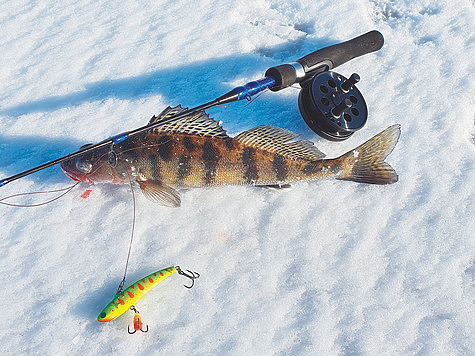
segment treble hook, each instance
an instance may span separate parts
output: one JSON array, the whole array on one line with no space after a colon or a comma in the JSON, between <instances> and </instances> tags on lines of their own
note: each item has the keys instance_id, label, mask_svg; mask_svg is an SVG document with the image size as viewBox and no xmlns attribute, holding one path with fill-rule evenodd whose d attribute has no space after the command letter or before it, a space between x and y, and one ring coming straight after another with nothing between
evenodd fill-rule
<instances>
[{"instance_id":1,"label":"treble hook","mask_svg":"<svg viewBox=\"0 0 475 356\"><path fill-rule=\"evenodd\" d=\"M186 288L191 289L194 285L194 280L200 277L200 274L196 272L193 272L189 270L186 271L190 274L188 274L182 271L180 267L178 266L176 266L176 271L177 269L178 274L182 275L191 279L192 283L191 286L184 285Z\"/></svg>"},{"instance_id":2,"label":"treble hook","mask_svg":"<svg viewBox=\"0 0 475 356\"><path fill-rule=\"evenodd\" d=\"M146 330L140 329L135 329L132 333L130 330L130 326L128 326L128 332L129 334L133 334L138 330L139 330L145 333L148 332L149 328L148 330L148 325L146 325Z\"/></svg>"},{"instance_id":3,"label":"treble hook","mask_svg":"<svg viewBox=\"0 0 475 356\"><path fill-rule=\"evenodd\" d=\"M133 323L134 325L134 330L132 333L130 330L130 326L128 326L128 332L129 334L133 334L137 331L139 330L145 333L148 332L148 325L146 325L146 330L143 330L143 325L142 320L139 313L136 309L134 305L133 305L129 308L135 312Z\"/></svg>"}]
</instances>

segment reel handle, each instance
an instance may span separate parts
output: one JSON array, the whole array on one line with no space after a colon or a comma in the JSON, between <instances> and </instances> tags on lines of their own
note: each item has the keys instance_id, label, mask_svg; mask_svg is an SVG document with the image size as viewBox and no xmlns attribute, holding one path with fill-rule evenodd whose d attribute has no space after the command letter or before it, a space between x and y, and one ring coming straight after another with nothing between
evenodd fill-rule
<instances>
[{"instance_id":1,"label":"reel handle","mask_svg":"<svg viewBox=\"0 0 475 356\"><path fill-rule=\"evenodd\" d=\"M332 69L352 59L378 50L383 46L384 40L383 36L379 31L373 30L350 40L317 50L289 64L285 64L270 68L266 71L265 76L270 76L274 78L276 82L271 91L277 91L294 84L308 79L318 73Z\"/></svg>"}]
</instances>

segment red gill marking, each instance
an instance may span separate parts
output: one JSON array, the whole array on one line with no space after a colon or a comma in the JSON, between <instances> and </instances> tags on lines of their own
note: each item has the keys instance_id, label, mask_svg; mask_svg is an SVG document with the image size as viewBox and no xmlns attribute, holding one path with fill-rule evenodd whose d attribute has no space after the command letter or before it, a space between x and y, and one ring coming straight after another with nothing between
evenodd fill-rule
<instances>
[{"instance_id":1,"label":"red gill marking","mask_svg":"<svg viewBox=\"0 0 475 356\"><path fill-rule=\"evenodd\" d=\"M87 189L81 196L81 198L86 199L91 195L89 194L93 191L89 189Z\"/></svg>"}]
</instances>

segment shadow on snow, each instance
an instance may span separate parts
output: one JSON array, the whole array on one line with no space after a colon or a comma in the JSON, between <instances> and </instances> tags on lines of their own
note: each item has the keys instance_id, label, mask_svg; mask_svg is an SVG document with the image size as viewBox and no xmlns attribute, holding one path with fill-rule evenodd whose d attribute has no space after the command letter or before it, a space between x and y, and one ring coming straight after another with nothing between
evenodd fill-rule
<instances>
[{"instance_id":1,"label":"shadow on snow","mask_svg":"<svg viewBox=\"0 0 475 356\"><path fill-rule=\"evenodd\" d=\"M195 106L216 98L236 86L261 77L267 68L297 59L307 53L330 44L326 42L299 41L286 43L264 49L260 48L253 53L217 58L176 67L163 69L133 77L105 80L89 84L81 91L59 96L51 96L1 109L0 115L13 117L39 112L49 112L94 101L103 101L109 98L116 98L124 100L134 100L159 94L168 99L169 105ZM225 122L223 126L233 135L245 129L264 124L278 125L303 134L303 138L315 138L314 134L309 130L301 118L298 110L297 99L298 90L290 88L276 94L267 91L264 96L246 106L247 102L232 103L227 107L212 108L211 116ZM75 142L68 139L55 139L32 136L0 136L0 167L6 177L77 150L85 142ZM45 171L36 172L34 179L52 179L56 182L56 178L51 178L50 169L61 170L57 165ZM118 133L111 131L111 136Z\"/></svg>"}]
</instances>

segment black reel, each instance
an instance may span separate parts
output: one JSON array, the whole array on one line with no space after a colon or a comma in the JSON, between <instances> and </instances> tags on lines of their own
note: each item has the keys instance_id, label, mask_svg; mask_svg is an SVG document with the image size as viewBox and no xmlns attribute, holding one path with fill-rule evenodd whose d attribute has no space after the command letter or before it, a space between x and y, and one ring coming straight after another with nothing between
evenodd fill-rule
<instances>
[{"instance_id":1,"label":"black reel","mask_svg":"<svg viewBox=\"0 0 475 356\"><path fill-rule=\"evenodd\" d=\"M368 113L366 104L362 95L355 85L360 79L358 75L354 72L348 79L338 73L330 71L326 71L318 74L305 82L301 83L302 89L299 95L299 109L302 116L309 127L320 136L331 141L342 141L348 138L355 132L360 129L365 125Z\"/></svg>"}]
</instances>

